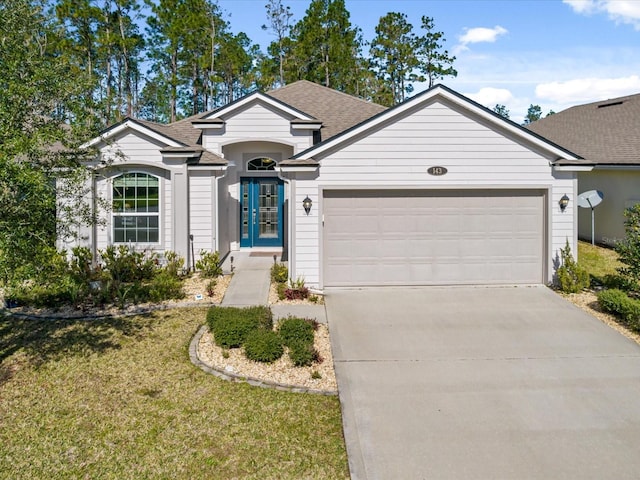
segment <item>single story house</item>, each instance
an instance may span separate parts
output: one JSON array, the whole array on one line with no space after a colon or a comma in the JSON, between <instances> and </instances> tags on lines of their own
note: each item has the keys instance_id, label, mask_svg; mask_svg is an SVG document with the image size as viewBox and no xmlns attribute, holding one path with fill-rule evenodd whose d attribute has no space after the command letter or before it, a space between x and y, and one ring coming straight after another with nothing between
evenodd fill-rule
<instances>
[{"instance_id":1,"label":"single story house","mask_svg":"<svg viewBox=\"0 0 640 480\"><path fill-rule=\"evenodd\" d=\"M584 158L582 167L578 172L578 181L579 193L595 190L603 192L603 200L594 210L594 240L598 243L612 245L624 237L624 210L640 202L640 94L637 94L573 107L530 124L528 128L532 131L564 146ZM591 208L580 208L578 216L578 233L580 238L591 241Z\"/></svg>"},{"instance_id":2,"label":"single story house","mask_svg":"<svg viewBox=\"0 0 640 480\"><path fill-rule=\"evenodd\" d=\"M113 205L105 224L80 231L81 243L100 250L111 244L127 244L160 252L172 250L185 257L190 266L202 250L219 251L224 256L239 250L284 252L291 278L304 278L307 285L318 289L349 286L490 284L545 284L552 281L561 248L568 242L576 250L577 155L504 118L440 84L390 109L306 81L300 81L266 93L254 92L220 108L167 125L127 118L85 144L98 149L91 187Z\"/></svg>"}]
</instances>

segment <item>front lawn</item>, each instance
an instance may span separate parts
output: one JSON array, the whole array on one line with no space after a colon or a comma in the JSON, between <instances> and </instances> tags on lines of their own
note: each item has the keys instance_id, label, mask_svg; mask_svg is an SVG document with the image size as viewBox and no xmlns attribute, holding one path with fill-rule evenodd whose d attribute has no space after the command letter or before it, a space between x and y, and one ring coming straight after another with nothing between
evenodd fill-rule
<instances>
[{"instance_id":1,"label":"front lawn","mask_svg":"<svg viewBox=\"0 0 640 480\"><path fill-rule=\"evenodd\" d=\"M241 478L349 478L338 398L288 393L227 382L206 374L189 362L187 348L192 336L204 321L205 309L184 309L159 312L150 315L112 320L88 321L51 320L31 321L0 318L0 478L66 478L207 478L218 479Z\"/></svg>"}]
</instances>

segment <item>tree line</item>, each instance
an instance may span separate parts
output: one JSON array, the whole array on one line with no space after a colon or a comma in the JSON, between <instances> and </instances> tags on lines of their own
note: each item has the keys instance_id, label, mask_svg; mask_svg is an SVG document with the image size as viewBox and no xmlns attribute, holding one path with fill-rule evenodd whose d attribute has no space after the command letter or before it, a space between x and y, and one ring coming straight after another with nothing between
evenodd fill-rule
<instances>
[{"instance_id":1,"label":"tree line","mask_svg":"<svg viewBox=\"0 0 640 480\"><path fill-rule=\"evenodd\" d=\"M255 89L266 90L304 79L388 106L401 102L411 93L415 82L428 82L431 86L437 79L458 74L453 67L454 58L443 48L444 34L436 29L433 17L423 16L418 32L403 13L391 12L381 17L375 30L376 36L370 43L365 42L360 28L352 24L344 0L311 0L303 18L295 22L289 6L281 0L269 0L265 7L266 24L261 27L273 34L274 39L264 52L244 33L234 34L225 14L214 0L50 0L49 9L42 13L58 26L61 37L58 54L68 58L78 77L84 77L85 88L81 102L88 108L81 114L83 120L102 128L128 115L159 122L170 122L226 104Z\"/></svg>"}]
</instances>

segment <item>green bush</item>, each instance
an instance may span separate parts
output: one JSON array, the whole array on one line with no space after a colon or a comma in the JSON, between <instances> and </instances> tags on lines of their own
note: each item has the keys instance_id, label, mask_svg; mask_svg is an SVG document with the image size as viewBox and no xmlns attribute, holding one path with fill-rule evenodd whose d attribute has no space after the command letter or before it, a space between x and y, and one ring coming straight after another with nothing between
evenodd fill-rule
<instances>
[{"instance_id":1,"label":"green bush","mask_svg":"<svg viewBox=\"0 0 640 480\"><path fill-rule=\"evenodd\" d=\"M288 270L287 266L283 263L275 263L271 268L271 280L276 283L280 284L287 283L288 279Z\"/></svg>"},{"instance_id":2,"label":"green bush","mask_svg":"<svg viewBox=\"0 0 640 480\"><path fill-rule=\"evenodd\" d=\"M267 330L273 330L273 318L271 310L268 306L254 306L252 307L246 307L243 309L246 313L248 315L256 319L258 323L260 328Z\"/></svg>"},{"instance_id":3,"label":"green bush","mask_svg":"<svg viewBox=\"0 0 640 480\"><path fill-rule=\"evenodd\" d=\"M183 288L182 281L170 271L164 270L154 277L149 286L149 299L155 302L172 299L179 299L184 298L185 294Z\"/></svg>"},{"instance_id":4,"label":"green bush","mask_svg":"<svg viewBox=\"0 0 640 480\"><path fill-rule=\"evenodd\" d=\"M617 243L615 249L619 256L619 261L625 265L617 270L622 274L628 278L636 285L640 284L640 204L637 204L632 207L625 210L624 214L625 218L625 238Z\"/></svg>"},{"instance_id":5,"label":"green bush","mask_svg":"<svg viewBox=\"0 0 640 480\"><path fill-rule=\"evenodd\" d=\"M88 283L96 278L96 273L93 264L93 256L90 249L87 247L76 247L72 249L72 257L69 264L69 268L72 276L79 282L84 282Z\"/></svg>"},{"instance_id":6,"label":"green bush","mask_svg":"<svg viewBox=\"0 0 640 480\"><path fill-rule=\"evenodd\" d=\"M285 283L277 283L276 286L276 290L279 300L283 300L286 298L287 284Z\"/></svg>"},{"instance_id":7,"label":"green bush","mask_svg":"<svg viewBox=\"0 0 640 480\"><path fill-rule=\"evenodd\" d=\"M567 239L566 245L561 251L561 265L557 270L557 278L558 284L561 290L566 293L576 293L581 291L585 288L589 286L590 280L588 272L576 263L572 255L568 240Z\"/></svg>"},{"instance_id":8,"label":"green bush","mask_svg":"<svg viewBox=\"0 0 640 480\"><path fill-rule=\"evenodd\" d=\"M278 326L278 331L284 345L290 347L295 342L302 342L306 344L313 344L314 338L314 327L312 323L305 319L292 317L288 317L279 321Z\"/></svg>"},{"instance_id":9,"label":"green bush","mask_svg":"<svg viewBox=\"0 0 640 480\"><path fill-rule=\"evenodd\" d=\"M248 334L253 331L258 330L272 330L273 324L271 311L268 307L262 306L256 307L239 308L235 307L212 307L207 314L207 322L211 331L213 332L216 344L222 347L229 348L237 348L242 346Z\"/></svg>"},{"instance_id":10,"label":"green bush","mask_svg":"<svg viewBox=\"0 0 640 480\"><path fill-rule=\"evenodd\" d=\"M172 251L166 251L164 255L167 263L163 271L172 276L176 278L179 278L184 275L184 268L185 262L184 258L177 253Z\"/></svg>"},{"instance_id":11,"label":"green bush","mask_svg":"<svg viewBox=\"0 0 640 480\"><path fill-rule=\"evenodd\" d=\"M319 360L319 354L312 344L299 340L295 340L289 346L289 352L288 354L294 366L308 366Z\"/></svg>"},{"instance_id":12,"label":"green bush","mask_svg":"<svg viewBox=\"0 0 640 480\"><path fill-rule=\"evenodd\" d=\"M283 355L284 351L281 340L278 334L271 330L254 330L248 334L244 343L245 354L248 359L259 362L271 363L277 360Z\"/></svg>"},{"instance_id":13,"label":"green bush","mask_svg":"<svg viewBox=\"0 0 640 480\"><path fill-rule=\"evenodd\" d=\"M605 312L613 314L622 319L635 329L640 329L640 301L629 297L626 293L618 289L602 290L598 295L598 301L600 306Z\"/></svg>"},{"instance_id":14,"label":"green bush","mask_svg":"<svg viewBox=\"0 0 640 480\"><path fill-rule=\"evenodd\" d=\"M200 271L202 276L205 278L215 278L223 274L220 259L219 252L216 251L212 252L208 252L203 249L200 253L200 259L196 263L196 269Z\"/></svg>"},{"instance_id":15,"label":"green bush","mask_svg":"<svg viewBox=\"0 0 640 480\"><path fill-rule=\"evenodd\" d=\"M151 280L158 269L156 255L134 250L125 245L121 245L117 247L112 245L99 252L101 258L104 264L103 271L107 274L109 278L117 282L131 283L144 280Z\"/></svg>"},{"instance_id":16,"label":"green bush","mask_svg":"<svg viewBox=\"0 0 640 480\"><path fill-rule=\"evenodd\" d=\"M635 292L640 289L638 285L635 281L628 277L618 274L608 274L603 279L603 285L608 289L617 289L629 292Z\"/></svg>"}]
</instances>

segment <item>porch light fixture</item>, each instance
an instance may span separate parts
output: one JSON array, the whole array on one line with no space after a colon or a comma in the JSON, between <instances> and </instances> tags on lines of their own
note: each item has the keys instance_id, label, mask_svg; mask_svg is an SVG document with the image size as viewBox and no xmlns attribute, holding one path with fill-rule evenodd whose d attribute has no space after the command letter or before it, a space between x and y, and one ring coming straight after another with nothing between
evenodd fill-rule
<instances>
[{"instance_id":1,"label":"porch light fixture","mask_svg":"<svg viewBox=\"0 0 640 480\"><path fill-rule=\"evenodd\" d=\"M306 198L303 200L302 205L306 214L309 215L310 211L312 207L312 201L307 195Z\"/></svg>"},{"instance_id":2,"label":"porch light fixture","mask_svg":"<svg viewBox=\"0 0 640 480\"><path fill-rule=\"evenodd\" d=\"M569 203L570 199L569 198L566 194L564 194L559 201L559 205L562 213L563 212L564 212Z\"/></svg>"}]
</instances>

